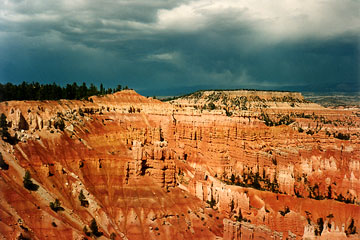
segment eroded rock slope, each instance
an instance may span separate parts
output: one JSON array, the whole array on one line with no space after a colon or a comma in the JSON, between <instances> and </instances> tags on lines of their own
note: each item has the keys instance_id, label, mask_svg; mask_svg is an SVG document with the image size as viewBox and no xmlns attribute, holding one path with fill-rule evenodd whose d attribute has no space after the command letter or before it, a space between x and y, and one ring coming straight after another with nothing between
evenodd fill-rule
<instances>
[{"instance_id":1,"label":"eroded rock slope","mask_svg":"<svg viewBox=\"0 0 360 240\"><path fill-rule=\"evenodd\" d=\"M114 94L92 98L87 101L13 101L0 103L0 112L6 115L9 135L19 140L13 142L3 137L0 150L3 161L10 167L0 170L0 235L6 239L16 239L20 236L35 239L79 239L95 237L106 239L297 239L357 239L360 226L360 182L359 111L355 109L330 110L306 101L299 93L251 91L204 91L165 103L141 96L131 90L125 90ZM31 191L23 186L26 171L30 173L32 182L40 187L35 191ZM99 232L94 231L94 219Z\"/></svg>"}]
</instances>

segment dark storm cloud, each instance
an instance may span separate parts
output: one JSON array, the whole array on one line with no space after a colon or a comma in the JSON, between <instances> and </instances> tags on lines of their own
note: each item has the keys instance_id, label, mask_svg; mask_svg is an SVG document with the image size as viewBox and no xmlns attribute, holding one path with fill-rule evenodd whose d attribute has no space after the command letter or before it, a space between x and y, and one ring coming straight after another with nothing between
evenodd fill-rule
<instances>
[{"instance_id":1,"label":"dark storm cloud","mask_svg":"<svg viewBox=\"0 0 360 240\"><path fill-rule=\"evenodd\" d=\"M48 1L9 1L0 1L0 81L17 83L24 81L56 82L63 84L75 81L80 82L104 83L107 87L113 87L118 84L128 85L145 94L172 94L202 88L248 88L329 91L359 90L359 22L356 8L358 2L350 0L339 2L334 0L322 1L304 1L300 4L296 1L279 0L277 6L265 0L253 1L247 0L239 1L227 0L215 2L210 0L192 1L90 1L86 0Z\"/></svg>"}]
</instances>

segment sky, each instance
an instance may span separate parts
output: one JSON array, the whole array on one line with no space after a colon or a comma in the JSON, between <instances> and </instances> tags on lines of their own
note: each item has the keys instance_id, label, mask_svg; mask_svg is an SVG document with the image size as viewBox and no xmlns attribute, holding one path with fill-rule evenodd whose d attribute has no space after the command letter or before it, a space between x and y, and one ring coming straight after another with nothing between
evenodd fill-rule
<instances>
[{"instance_id":1,"label":"sky","mask_svg":"<svg viewBox=\"0 0 360 240\"><path fill-rule=\"evenodd\" d=\"M195 1L169 0L0 0L0 83L10 82L16 84L23 82L57 83L63 85L74 82L99 85L103 83L105 87L128 86L145 95L174 95L187 93L201 89L230 89L241 88L321 92L322 91L360 91L360 0L354 0L220 0L201 0Z\"/></svg>"}]
</instances>

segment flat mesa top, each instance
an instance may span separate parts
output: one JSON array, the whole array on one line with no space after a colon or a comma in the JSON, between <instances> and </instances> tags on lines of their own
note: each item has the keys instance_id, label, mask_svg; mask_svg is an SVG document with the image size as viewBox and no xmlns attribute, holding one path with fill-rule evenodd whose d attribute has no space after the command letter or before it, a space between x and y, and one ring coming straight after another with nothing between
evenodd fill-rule
<instances>
[{"instance_id":1,"label":"flat mesa top","mask_svg":"<svg viewBox=\"0 0 360 240\"><path fill-rule=\"evenodd\" d=\"M291 98L302 100L304 99L303 95L299 92L282 91L264 90L254 90L241 89L237 90L202 90L183 96L179 97L182 98L184 97L189 98L202 98L207 97L213 95L225 95L229 97L237 97L244 96L248 97L253 96L253 97L257 96L261 98L267 99L276 98L290 97Z\"/></svg>"}]
</instances>

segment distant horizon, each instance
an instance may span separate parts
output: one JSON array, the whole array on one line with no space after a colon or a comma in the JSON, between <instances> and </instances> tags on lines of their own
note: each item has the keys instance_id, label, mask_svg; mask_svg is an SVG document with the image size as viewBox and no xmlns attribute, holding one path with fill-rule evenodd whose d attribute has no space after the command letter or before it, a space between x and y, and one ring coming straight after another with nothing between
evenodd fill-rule
<instances>
[{"instance_id":1,"label":"distant horizon","mask_svg":"<svg viewBox=\"0 0 360 240\"><path fill-rule=\"evenodd\" d=\"M30 83L35 82L33 83L46 84L56 84L62 87L66 87L67 84L71 84L75 83L80 86L85 83L89 88L91 84L95 85L95 86L100 89L100 85L103 84L105 88L111 88L115 89L119 84L124 88L125 86L136 91L138 93L144 96L149 96L149 97L153 96L160 97L170 97L187 95L195 92L202 91L235 91L239 90L260 91L264 91L287 92L312 93L319 94L348 94L353 95L360 94L360 92L357 88L350 89L347 91L324 89L318 91L314 91L313 89L308 90L302 89L280 88L281 89L261 88L262 87L256 88L229 88L223 87L211 88L204 86L203 88L199 87L191 88L193 87L188 87L169 89L157 90L159 91L147 90L142 88L138 89L131 86L125 85L120 84L122 83L116 83L116 85L108 87L102 83L97 84L82 82L77 82L75 81L71 83L61 84L55 82L49 83L42 83L34 81L28 82L23 80L20 84L15 84L10 82L4 83L0 83L4 85L8 83L15 85L20 85L23 82Z\"/></svg>"},{"instance_id":2,"label":"distant horizon","mask_svg":"<svg viewBox=\"0 0 360 240\"><path fill-rule=\"evenodd\" d=\"M236 88L257 89L261 90L270 89L286 91L339 92L360 92L359 46L360 20L358 16L359 2L351 0L302 1L292 0L279 0L274 3L266 0L250 1L225 0L221 1L203 0L135 1L118 1L112 0L101 2L87 0L79 1L38 1L0 1L0 83L10 82L14 84L36 81L43 83L56 83L63 86L73 82L100 85L113 88L118 84L127 85L143 95L179 95L203 89Z\"/></svg>"},{"instance_id":3,"label":"distant horizon","mask_svg":"<svg viewBox=\"0 0 360 240\"><path fill-rule=\"evenodd\" d=\"M281 89L259 88L204 88L185 88L171 89L159 91L159 93L157 94L152 94L152 92L145 90L138 90L129 86L129 88L134 89L134 90L142 95L151 96L180 96L190 94L199 91L217 91L215 90L224 91L248 90L259 91L268 91L289 92L311 93L325 94L323 93L337 93L342 94L340 93L349 94L360 94L359 90L355 88L350 91L336 91L328 89L325 89L316 91L312 90L300 89L296 90L287 88L288 89L281 88Z\"/></svg>"}]
</instances>

